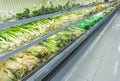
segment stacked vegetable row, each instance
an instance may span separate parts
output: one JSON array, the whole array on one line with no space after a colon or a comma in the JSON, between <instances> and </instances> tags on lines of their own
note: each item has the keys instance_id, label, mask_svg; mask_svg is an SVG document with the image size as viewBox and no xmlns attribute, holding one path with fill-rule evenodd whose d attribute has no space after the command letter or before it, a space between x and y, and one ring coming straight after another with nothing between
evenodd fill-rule
<instances>
[{"instance_id":1,"label":"stacked vegetable row","mask_svg":"<svg viewBox=\"0 0 120 81\"><path fill-rule=\"evenodd\" d=\"M35 39L43 36L49 33L59 29L82 18L87 15L93 14L94 13L100 10L95 8L97 7L93 7L91 8L90 8L78 11L69 12L65 14L59 16L47 18L46 19L42 19L35 21L25 24L14 26L0 31L0 51L1 53L5 51L7 51L5 52L13 50L17 48L18 48L26 43L30 42Z\"/></svg>"},{"instance_id":2,"label":"stacked vegetable row","mask_svg":"<svg viewBox=\"0 0 120 81\"><path fill-rule=\"evenodd\" d=\"M36 6L31 9L25 8L23 12L16 13L16 15L14 17L17 19L21 19L31 17L42 15L51 13L60 11L65 10L66 10L76 7L80 7L80 6L79 2L78 4L74 3L70 3L69 0L65 5L61 5L59 4L58 6L54 6L52 2L49 2L49 6L42 5L42 7L38 8L40 7L36 7Z\"/></svg>"},{"instance_id":3,"label":"stacked vegetable row","mask_svg":"<svg viewBox=\"0 0 120 81\"><path fill-rule=\"evenodd\" d=\"M41 7L35 6L34 7L30 9L28 8L24 8L22 12L18 12L14 14L9 12L8 14L4 16L5 17L1 19L1 22L5 22L17 20L28 18L32 17L37 16L43 15L56 12L65 10L69 10L73 8L76 8L82 6L78 3L73 3L75 2L70 3L69 1L64 4L59 4L56 6L55 7L51 1L49 1L48 4L40 6Z\"/></svg>"},{"instance_id":4,"label":"stacked vegetable row","mask_svg":"<svg viewBox=\"0 0 120 81\"><path fill-rule=\"evenodd\" d=\"M64 4L65 5L61 4L60 4L56 6L55 7L51 1L47 1L47 3L46 4L41 6L42 5L38 6L34 6L30 9L28 8L24 8L22 12L18 12L14 14L12 13L11 12L11 16L9 12L10 17L9 15L9 17L2 21L16 20L24 19L27 18L36 16L43 15L56 12L66 10L73 8L81 7L80 6L80 4L78 3L70 3L69 1Z\"/></svg>"}]
</instances>

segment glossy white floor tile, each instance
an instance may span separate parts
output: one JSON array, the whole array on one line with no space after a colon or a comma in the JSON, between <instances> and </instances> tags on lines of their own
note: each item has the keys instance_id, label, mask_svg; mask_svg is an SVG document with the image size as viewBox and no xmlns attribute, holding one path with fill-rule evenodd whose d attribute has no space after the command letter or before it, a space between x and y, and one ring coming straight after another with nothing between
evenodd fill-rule
<instances>
[{"instance_id":1,"label":"glossy white floor tile","mask_svg":"<svg viewBox=\"0 0 120 81\"><path fill-rule=\"evenodd\" d=\"M120 81L120 66L118 64L114 65L111 64L106 62L103 62L100 66L97 72L93 81Z\"/></svg>"},{"instance_id":2,"label":"glossy white floor tile","mask_svg":"<svg viewBox=\"0 0 120 81\"><path fill-rule=\"evenodd\" d=\"M116 25L117 24L119 23L115 21L120 21L120 18L117 18L117 16L113 23L112 25L108 25L111 27L109 27L109 31L104 33L104 34L109 35L105 38L103 39L105 40L109 40L106 38L110 38L110 40L106 48L107 48L102 59L103 59L96 73L94 79L93 77L93 81L120 81L120 50L119 52L120 48L120 41L119 43L120 39L120 35L119 37L120 31ZM102 43L101 46L103 45Z\"/></svg>"},{"instance_id":3,"label":"glossy white floor tile","mask_svg":"<svg viewBox=\"0 0 120 81\"><path fill-rule=\"evenodd\" d=\"M60 69L62 70L58 72L55 76L56 77L54 77L49 81L89 81L85 79L76 74L70 72L70 71L64 69Z\"/></svg>"},{"instance_id":4,"label":"glossy white floor tile","mask_svg":"<svg viewBox=\"0 0 120 81\"><path fill-rule=\"evenodd\" d=\"M69 62L71 63L66 64L64 68L67 70L68 70L72 73L74 74L78 74L78 75L83 77L90 81L92 81L92 79L94 76L95 72L96 72L98 67L100 63L100 59L98 60L94 58L89 56L84 56L86 57L80 58L82 60L78 60L75 64L74 62ZM73 65L74 63L74 67Z\"/></svg>"},{"instance_id":5,"label":"glossy white floor tile","mask_svg":"<svg viewBox=\"0 0 120 81\"><path fill-rule=\"evenodd\" d=\"M118 34L120 33L120 30L116 30L114 28L112 33L114 34L112 35L113 39L111 41L112 44L108 46L108 49L106 55L104 57L104 61L110 62L110 63L114 64L118 63L116 64L120 65L120 38Z\"/></svg>"}]
</instances>

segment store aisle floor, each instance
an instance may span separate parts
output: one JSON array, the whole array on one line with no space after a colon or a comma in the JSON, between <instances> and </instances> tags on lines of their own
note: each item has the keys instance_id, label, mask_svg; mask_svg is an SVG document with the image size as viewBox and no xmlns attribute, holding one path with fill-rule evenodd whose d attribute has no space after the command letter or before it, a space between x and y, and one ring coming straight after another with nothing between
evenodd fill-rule
<instances>
[{"instance_id":1,"label":"store aisle floor","mask_svg":"<svg viewBox=\"0 0 120 81\"><path fill-rule=\"evenodd\" d=\"M60 71L56 73L56 75L49 81L120 81L120 11L118 11L113 18L100 33L97 37L96 35L98 34L95 34L88 40L87 41L84 45L79 47L75 52L74 54L75 54L64 66Z\"/></svg>"}]
</instances>

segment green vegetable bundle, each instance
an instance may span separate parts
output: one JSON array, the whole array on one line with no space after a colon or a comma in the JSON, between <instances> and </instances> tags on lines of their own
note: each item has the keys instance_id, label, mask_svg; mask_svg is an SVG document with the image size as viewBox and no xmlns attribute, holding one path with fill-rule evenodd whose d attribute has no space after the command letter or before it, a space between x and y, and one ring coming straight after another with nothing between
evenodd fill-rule
<instances>
[{"instance_id":1,"label":"green vegetable bundle","mask_svg":"<svg viewBox=\"0 0 120 81\"><path fill-rule=\"evenodd\" d=\"M91 27L103 18L102 16L93 16L88 19L82 21L76 24L75 23L75 27L76 27L87 30L88 29Z\"/></svg>"}]
</instances>

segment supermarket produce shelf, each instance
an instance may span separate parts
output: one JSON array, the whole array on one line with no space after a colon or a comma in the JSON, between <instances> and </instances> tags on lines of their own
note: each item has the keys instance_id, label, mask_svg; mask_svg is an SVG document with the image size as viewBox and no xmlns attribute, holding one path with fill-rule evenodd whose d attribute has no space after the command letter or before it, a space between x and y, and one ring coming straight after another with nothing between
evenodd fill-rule
<instances>
[{"instance_id":1,"label":"supermarket produce shelf","mask_svg":"<svg viewBox=\"0 0 120 81\"><path fill-rule=\"evenodd\" d=\"M53 16L57 16L65 13L71 11L79 10L90 7L95 6L101 4L106 4L111 3L109 2L107 3L101 3L93 5L80 7L81 8L73 8L70 10L66 10L53 13L39 16L28 18L20 20L12 21L0 24L0 29L3 29L11 26L15 26L15 25L27 23L33 21L41 19L46 18Z\"/></svg>"},{"instance_id":2,"label":"supermarket produce shelf","mask_svg":"<svg viewBox=\"0 0 120 81\"><path fill-rule=\"evenodd\" d=\"M22 51L36 44L38 44L38 43L43 41L49 37L59 32L68 28L73 27L73 25L85 19L98 13L101 13L99 12L95 12L97 13L94 13L91 15L85 17L73 23L66 26L51 33L46 35L41 38L38 38L29 43L27 43L23 46L12 51L6 53L2 53L0 57L0 61L4 60ZM108 9L106 8L104 9L100 12L105 11L103 10ZM91 30L90 29L90 31L91 31ZM88 32L89 34L89 31Z\"/></svg>"},{"instance_id":3,"label":"supermarket produce shelf","mask_svg":"<svg viewBox=\"0 0 120 81\"><path fill-rule=\"evenodd\" d=\"M116 9L112 12L105 16L104 19L99 22L93 27L91 28L84 34L69 46L60 53L54 58L49 62L47 63L41 68L36 71L34 70L24 78L23 79L22 81L40 81L52 71L57 65L61 62L73 51L86 39L87 39L87 37L91 35L97 28L101 26L102 22L103 23L111 17L112 17L117 10L119 8Z\"/></svg>"}]
</instances>

